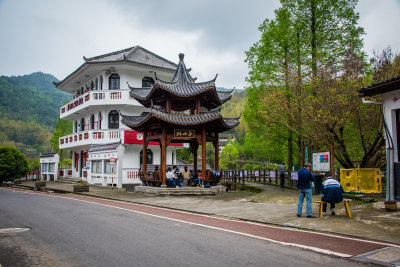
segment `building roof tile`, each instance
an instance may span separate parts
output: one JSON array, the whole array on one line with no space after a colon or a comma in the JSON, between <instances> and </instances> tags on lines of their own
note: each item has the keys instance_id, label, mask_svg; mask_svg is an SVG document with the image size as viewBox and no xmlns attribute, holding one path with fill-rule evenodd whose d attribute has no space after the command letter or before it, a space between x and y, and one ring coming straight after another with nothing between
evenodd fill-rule
<instances>
[{"instance_id":1,"label":"building roof tile","mask_svg":"<svg viewBox=\"0 0 400 267\"><path fill-rule=\"evenodd\" d=\"M101 145L92 145L91 148L89 148L88 152L98 152L103 151L116 150L116 149L121 143L119 142L117 143L113 143Z\"/></svg>"},{"instance_id":2,"label":"building roof tile","mask_svg":"<svg viewBox=\"0 0 400 267\"><path fill-rule=\"evenodd\" d=\"M371 96L372 96L389 92L400 89L400 74L399 76L382 81L374 83L370 85L358 89L358 93L360 97Z\"/></svg>"}]
</instances>

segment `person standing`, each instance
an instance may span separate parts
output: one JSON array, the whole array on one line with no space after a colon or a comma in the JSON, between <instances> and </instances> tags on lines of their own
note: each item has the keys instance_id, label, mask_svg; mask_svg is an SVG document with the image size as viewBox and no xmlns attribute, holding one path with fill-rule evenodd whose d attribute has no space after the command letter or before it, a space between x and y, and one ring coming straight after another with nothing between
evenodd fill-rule
<instances>
[{"instance_id":1,"label":"person standing","mask_svg":"<svg viewBox=\"0 0 400 267\"><path fill-rule=\"evenodd\" d=\"M285 172L285 162L282 162L279 168L278 173L278 174L280 178L280 184L281 188L284 188L284 184Z\"/></svg>"},{"instance_id":2,"label":"person standing","mask_svg":"<svg viewBox=\"0 0 400 267\"><path fill-rule=\"evenodd\" d=\"M298 182L297 187L299 190L299 199L298 204L297 217L301 217L302 213L302 206L304 201L304 197L306 197L306 210L307 218L316 218L316 216L312 215L312 197L311 182L314 182L314 178L311 172L311 164L307 162L303 165L305 166L299 170L298 175Z\"/></svg>"},{"instance_id":3,"label":"person standing","mask_svg":"<svg viewBox=\"0 0 400 267\"><path fill-rule=\"evenodd\" d=\"M187 166L185 166L183 171L181 172L183 177L183 184L184 186L188 186L188 184L190 177L190 173L188 169L187 170Z\"/></svg>"},{"instance_id":4,"label":"person standing","mask_svg":"<svg viewBox=\"0 0 400 267\"><path fill-rule=\"evenodd\" d=\"M340 203L343 199L343 189L340 184L337 180L333 179L331 173L326 173L325 176L327 179L322 184L321 195L321 199L322 201L330 203L331 216L335 216L335 203ZM323 203L323 215L326 215L327 203Z\"/></svg>"}]
</instances>

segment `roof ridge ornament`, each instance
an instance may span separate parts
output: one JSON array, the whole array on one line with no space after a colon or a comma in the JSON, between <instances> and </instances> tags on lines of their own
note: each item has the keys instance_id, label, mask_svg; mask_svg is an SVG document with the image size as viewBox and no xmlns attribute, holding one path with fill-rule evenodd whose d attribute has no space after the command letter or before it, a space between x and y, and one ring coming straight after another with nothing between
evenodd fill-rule
<instances>
[{"instance_id":1,"label":"roof ridge ornament","mask_svg":"<svg viewBox=\"0 0 400 267\"><path fill-rule=\"evenodd\" d=\"M218 72L215 77L212 81L215 82L218 76Z\"/></svg>"},{"instance_id":2,"label":"roof ridge ornament","mask_svg":"<svg viewBox=\"0 0 400 267\"><path fill-rule=\"evenodd\" d=\"M179 53L179 57L180 61L183 61L184 57L184 53Z\"/></svg>"}]
</instances>

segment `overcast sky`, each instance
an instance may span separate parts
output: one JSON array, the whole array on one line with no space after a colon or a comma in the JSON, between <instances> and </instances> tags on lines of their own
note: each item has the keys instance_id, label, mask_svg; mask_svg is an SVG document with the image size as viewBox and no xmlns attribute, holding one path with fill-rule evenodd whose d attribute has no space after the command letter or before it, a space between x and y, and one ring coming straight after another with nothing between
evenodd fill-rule
<instances>
[{"instance_id":1,"label":"overcast sky","mask_svg":"<svg viewBox=\"0 0 400 267\"><path fill-rule=\"evenodd\" d=\"M0 75L22 75L40 71L54 75L59 79L63 79L83 63L82 56L91 57L137 45L141 46L174 62L178 63L178 53L184 52L186 66L192 68L192 74L197 77L199 82L212 79L218 72L217 87L242 88L246 86L245 79L248 72L244 52L261 37L257 29L264 19L273 17L273 11L280 6L279 0L149 0L71 0L65 1L43 0L0 0ZM361 17L359 23L366 31L364 38L366 52L371 56L373 50L381 50L390 45L395 52L400 52L400 0L360 0L357 9Z\"/></svg>"}]
</instances>

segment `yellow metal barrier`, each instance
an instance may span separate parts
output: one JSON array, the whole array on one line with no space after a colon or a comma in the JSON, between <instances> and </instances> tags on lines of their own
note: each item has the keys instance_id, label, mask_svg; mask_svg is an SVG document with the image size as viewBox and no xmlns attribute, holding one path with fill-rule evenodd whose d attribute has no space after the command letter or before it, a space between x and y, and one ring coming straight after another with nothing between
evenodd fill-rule
<instances>
[{"instance_id":1,"label":"yellow metal barrier","mask_svg":"<svg viewBox=\"0 0 400 267\"><path fill-rule=\"evenodd\" d=\"M381 174L380 169L374 168L365 168L361 169L359 168L357 169L341 169L340 172L341 185L342 185L344 192L353 192L374 193L382 193Z\"/></svg>"},{"instance_id":2,"label":"yellow metal barrier","mask_svg":"<svg viewBox=\"0 0 400 267\"><path fill-rule=\"evenodd\" d=\"M358 190L357 172L356 169L341 169L340 172L340 178L341 184L343 188L344 192L357 192Z\"/></svg>"}]
</instances>

